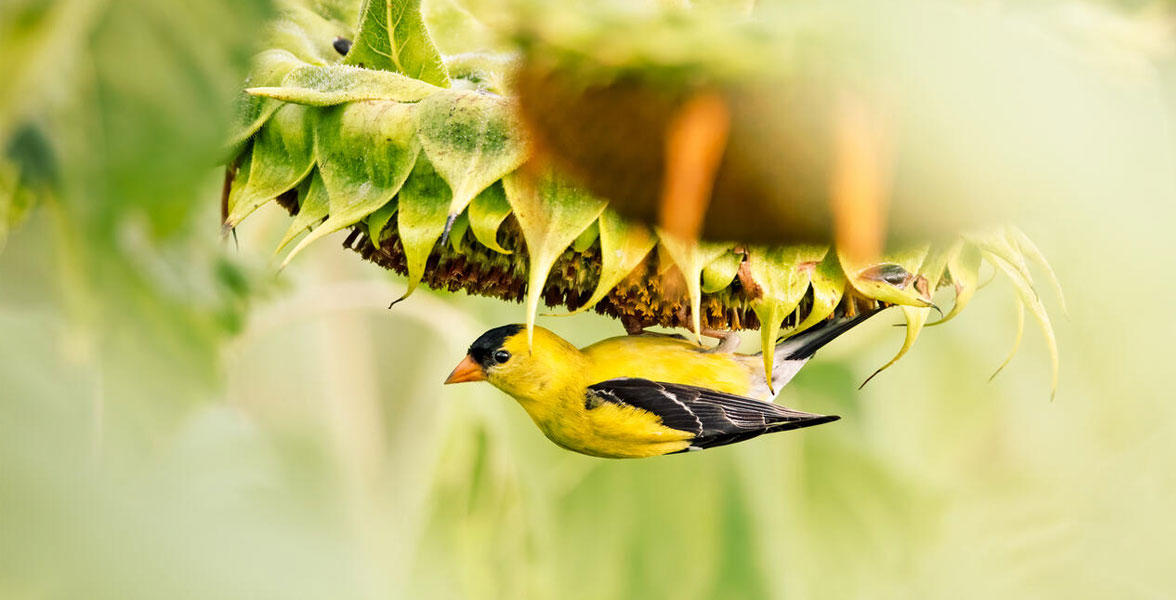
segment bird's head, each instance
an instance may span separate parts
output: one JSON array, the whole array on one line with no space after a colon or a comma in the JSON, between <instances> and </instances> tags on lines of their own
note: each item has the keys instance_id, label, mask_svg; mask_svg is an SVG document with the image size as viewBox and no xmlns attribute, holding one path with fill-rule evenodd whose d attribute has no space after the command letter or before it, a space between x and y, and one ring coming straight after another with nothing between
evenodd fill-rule
<instances>
[{"instance_id":1,"label":"bird's head","mask_svg":"<svg viewBox=\"0 0 1176 600\"><path fill-rule=\"evenodd\" d=\"M580 369L581 354L577 348L547 329L535 326L533 342L529 348L524 325L513 324L498 327L485 332L471 344L467 355L450 374L444 384L474 381L486 381L517 398L538 398L552 386L569 379L568 374Z\"/></svg>"}]
</instances>

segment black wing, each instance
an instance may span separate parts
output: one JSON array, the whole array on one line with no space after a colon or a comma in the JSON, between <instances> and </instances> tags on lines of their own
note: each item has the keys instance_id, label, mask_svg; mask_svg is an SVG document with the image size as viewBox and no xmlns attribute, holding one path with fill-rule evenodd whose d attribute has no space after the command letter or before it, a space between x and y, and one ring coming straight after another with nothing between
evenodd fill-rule
<instances>
[{"instance_id":1,"label":"black wing","mask_svg":"<svg viewBox=\"0 0 1176 600\"><path fill-rule=\"evenodd\" d=\"M650 412L660 417L664 426L695 434L688 451L730 444L768 433L812 426L837 420L838 416L826 416L797 411L755 399L716 391L700 387L653 381L639 378L616 378L588 386L586 405L590 409L602 402L633 406Z\"/></svg>"}]
</instances>

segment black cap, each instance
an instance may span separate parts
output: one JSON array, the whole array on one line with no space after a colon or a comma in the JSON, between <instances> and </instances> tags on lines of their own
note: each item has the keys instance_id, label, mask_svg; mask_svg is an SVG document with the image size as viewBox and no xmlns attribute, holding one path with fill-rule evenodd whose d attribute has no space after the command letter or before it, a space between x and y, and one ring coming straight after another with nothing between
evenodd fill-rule
<instances>
[{"instance_id":1,"label":"black cap","mask_svg":"<svg viewBox=\"0 0 1176 600\"><path fill-rule=\"evenodd\" d=\"M492 357L495 351L501 348L507 339L517 334L523 330L523 325L512 324L498 327L485 332L471 344L468 353L476 362L485 367L496 364Z\"/></svg>"}]
</instances>

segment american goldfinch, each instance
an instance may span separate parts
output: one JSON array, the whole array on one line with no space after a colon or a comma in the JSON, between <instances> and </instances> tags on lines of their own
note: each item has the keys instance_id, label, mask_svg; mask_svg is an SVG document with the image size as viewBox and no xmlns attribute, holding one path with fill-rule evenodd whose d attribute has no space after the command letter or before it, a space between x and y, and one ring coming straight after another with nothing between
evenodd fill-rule
<instances>
[{"instance_id":1,"label":"american goldfinch","mask_svg":"<svg viewBox=\"0 0 1176 600\"><path fill-rule=\"evenodd\" d=\"M579 349L545 328L535 327L533 344L529 349L523 325L508 325L491 329L479 337L444 383L487 381L517 400L546 437L561 447L592 456L616 458L646 457L708 448L742 441L764 434L822 424L840 418L795 411L770 402L774 392L789 382L815 351L878 311L872 311L850 318L835 318L777 344L770 388L767 382L761 356L731 352L725 343L711 349L677 336L650 334L613 337Z\"/></svg>"}]
</instances>

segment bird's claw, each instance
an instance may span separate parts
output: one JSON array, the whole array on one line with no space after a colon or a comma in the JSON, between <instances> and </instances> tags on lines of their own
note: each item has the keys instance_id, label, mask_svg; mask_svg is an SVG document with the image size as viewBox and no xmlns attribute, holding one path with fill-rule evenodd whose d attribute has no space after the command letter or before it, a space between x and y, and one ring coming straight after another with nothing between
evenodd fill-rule
<instances>
[{"instance_id":1,"label":"bird's claw","mask_svg":"<svg viewBox=\"0 0 1176 600\"><path fill-rule=\"evenodd\" d=\"M735 351L741 343L741 339L737 333L733 331L723 331L702 326L700 335L718 340L717 345L705 351L708 353L729 353Z\"/></svg>"}]
</instances>

